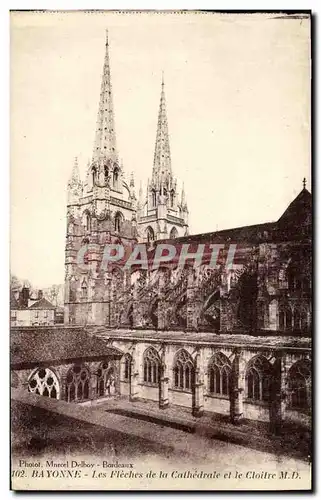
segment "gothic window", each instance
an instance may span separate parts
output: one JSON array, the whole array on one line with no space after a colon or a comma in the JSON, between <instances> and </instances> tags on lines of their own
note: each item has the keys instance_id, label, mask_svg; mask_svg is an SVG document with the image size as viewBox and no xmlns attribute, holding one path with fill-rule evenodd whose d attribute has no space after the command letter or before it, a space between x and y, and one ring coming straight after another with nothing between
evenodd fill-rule
<instances>
[{"instance_id":1,"label":"gothic window","mask_svg":"<svg viewBox=\"0 0 321 500\"><path fill-rule=\"evenodd\" d=\"M253 359L249 362L248 367L246 373L246 380L247 398L256 401L269 401L270 396L271 374L271 366L267 359L263 356L258 356Z\"/></svg>"},{"instance_id":2,"label":"gothic window","mask_svg":"<svg viewBox=\"0 0 321 500\"><path fill-rule=\"evenodd\" d=\"M115 216L115 230L116 232L120 232L121 231L122 219L122 214L119 212L117 212Z\"/></svg>"},{"instance_id":3,"label":"gothic window","mask_svg":"<svg viewBox=\"0 0 321 500\"><path fill-rule=\"evenodd\" d=\"M154 190L152 190L152 206L155 207L156 207L156 191Z\"/></svg>"},{"instance_id":4,"label":"gothic window","mask_svg":"<svg viewBox=\"0 0 321 500\"><path fill-rule=\"evenodd\" d=\"M117 167L116 166L113 172L113 188L115 189L119 188L118 187L119 171Z\"/></svg>"},{"instance_id":5,"label":"gothic window","mask_svg":"<svg viewBox=\"0 0 321 500\"><path fill-rule=\"evenodd\" d=\"M284 331L291 331L292 329L292 311L289 305L283 304L281 304L279 310L279 330Z\"/></svg>"},{"instance_id":6,"label":"gothic window","mask_svg":"<svg viewBox=\"0 0 321 500\"><path fill-rule=\"evenodd\" d=\"M176 227L173 227L170 232L170 239L174 239L178 237L178 232Z\"/></svg>"},{"instance_id":7,"label":"gothic window","mask_svg":"<svg viewBox=\"0 0 321 500\"><path fill-rule=\"evenodd\" d=\"M229 394L230 382L231 366L230 362L226 356L222 353L218 353L214 355L209 364L208 372L209 386L209 392L213 394L218 394L226 396L230 395Z\"/></svg>"},{"instance_id":8,"label":"gothic window","mask_svg":"<svg viewBox=\"0 0 321 500\"><path fill-rule=\"evenodd\" d=\"M89 384L90 378L88 369L82 365L74 365L68 372L66 379L66 389L65 398L67 402L77 401L81 401L89 399Z\"/></svg>"},{"instance_id":9,"label":"gothic window","mask_svg":"<svg viewBox=\"0 0 321 500\"><path fill-rule=\"evenodd\" d=\"M155 240L155 237L153 228L149 226L146 230L147 241L150 242Z\"/></svg>"},{"instance_id":10,"label":"gothic window","mask_svg":"<svg viewBox=\"0 0 321 500\"><path fill-rule=\"evenodd\" d=\"M154 348L150 347L145 351L143 360L144 372L144 382L149 384L158 385L159 381L160 363L160 359L157 352Z\"/></svg>"},{"instance_id":11,"label":"gothic window","mask_svg":"<svg viewBox=\"0 0 321 500\"><path fill-rule=\"evenodd\" d=\"M87 284L85 278L82 282L81 287L81 297L83 298L87 298Z\"/></svg>"},{"instance_id":12,"label":"gothic window","mask_svg":"<svg viewBox=\"0 0 321 500\"><path fill-rule=\"evenodd\" d=\"M125 356L124 363L124 380L126 381L130 381L131 377L131 366L132 358L130 354L126 354Z\"/></svg>"},{"instance_id":13,"label":"gothic window","mask_svg":"<svg viewBox=\"0 0 321 500\"><path fill-rule=\"evenodd\" d=\"M114 368L110 366L107 362L103 362L98 369L97 374L97 397L106 396L110 396L115 394L115 377Z\"/></svg>"},{"instance_id":14,"label":"gothic window","mask_svg":"<svg viewBox=\"0 0 321 500\"><path fill-rule=\"evenodd\" d=\"M109 169L108 171L108 167L106 164L104 167L104 175L106 185L108 181Z\"/></svg>"},{"instance_id":15,"label":"gothic window","mask_svg":"<svg viewBox=\"0 0 321 500\"><path fill-rule=\"evenodd\" d=\"M56 375L51 369L47 368L40 368L33 373L29 379L28 384L28 391L40 395L45 396L56 399L59 399L60 393L59 383Z\"/></svg>"},{"instance_id":16,"label":"gothic window","mask_svg":"<svg viewBox=\"0 0 321 500\"><path fill-rule=\"evenodd\" d=\"M93 186L94 186L96 182L96 178L97 170L95 166L92 169L92 178Z\"/></svg>"},{"instance_id":17,"label":"gothic window","mask_svg":"<svg viewBox=\"0 0 321 500\"><path fill-rule=\"evenodd\" d=\"M174 190L172 190L170 194L170 202L172 208L174 206L174 202L175 196Z\"/></svg>"},{"instance_id":18,"label":"gothic window","mask_svg":"<svg viewBox=\"0 0 321 500\"><path fill-rule=\"evenodd\" d=\"M85 228L87 232L91 230L91 218L90 213L86 210L83 214L82 219L82 223Z\"/></svg>"},{"instance_id":19,"label":"gothic window","mask_svg":"<svg viewBox=\"0 0 321 500\"><path fill-rule=\"evenodd\" d=\"M173 373L174 373L174 387L181 390L186 391L192 391L194 384L195 375L194 364L192 359L188 352L182 349L177 353L175 357Z\"/></svg>"},{"instance_id":20,"label":"gothic window","mask_svg":"<svg viewBox=\"0 0 321 500\"><path fill-rule=\"evenodd\" d=\"M290 368L288 378L288 385L290 396L290 407L294 409L305 409L309 408L310 404L311 378L311 369L309 361L305 360L301 360L297 362Z\"/></svg>"},{"instance_id":21,"label":"gothic window","mask_svg":"<svg viewBox=\"0 0 321 500\"><path fill-rule=\"evenodd\" d=\"M308 326L308 316L306 308L305 308L303 304L302 306L296 305L295 307L294 305L293 320L293 327L295 331L303 331L307 330Z\"/></svg>"}]
</instances>

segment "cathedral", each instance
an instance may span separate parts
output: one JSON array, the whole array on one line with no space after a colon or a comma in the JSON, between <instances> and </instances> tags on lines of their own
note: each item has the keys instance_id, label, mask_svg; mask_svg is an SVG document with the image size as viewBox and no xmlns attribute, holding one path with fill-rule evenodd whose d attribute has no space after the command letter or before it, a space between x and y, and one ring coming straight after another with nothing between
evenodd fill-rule
<instances>
[{"instance_id":1,"label":"cathedral","mask_svg":"<svg viewBox=\"0 0 321 500\"><path fill-rule=\"evenodd\" d=\"M51 363L47 355L45 368L56 384L55 394L66 394L65 400L79 402L105 397L112 380L114 393L131 400L152 400L162 409L175 405L190 408L194 416L201 417L204 412L229 415L234 424L245 418L269 422L276 426L285 421L309 423L311 407L312 201L304 181L302 190L276 221L196 235L189 235L188 210L184 189L179 194L177 181L172 171L164 80L162 83L152 172L145 195L141 188L137 199L133 175L128 181L117 149L109 55L109 43L107 38L94 146L85 181L81 181L76 159L68 185L66 246L65 251L65 330L74 339L80 331L99 343L101 353L106 350L105 367L100 369L79 353L78 364L71 377L57 359ZM153 251L159 242L174 244L176 248L189 248L189 260L195 260L195 248L200 245L216 245L226 253L226 245L236 248L238 257L230 267L220 261L215 268L205 265L179 267L175 262L157 269L128 269L115 265L111 269L102 265L105 245L112 244L132 248L142 243ZM25 371L23 383L28 385L31 392L43 390L36 371ZM78 373L84 373L90 389L78 392L68 386ZM86 266L79 265L79 252L91 246L94 250L85 254ZM16 366L27 368L20 357ZM108 355L114 364L109 366ZM33 370L38 370L34 360Z\"/></svg>"}]
</instances>

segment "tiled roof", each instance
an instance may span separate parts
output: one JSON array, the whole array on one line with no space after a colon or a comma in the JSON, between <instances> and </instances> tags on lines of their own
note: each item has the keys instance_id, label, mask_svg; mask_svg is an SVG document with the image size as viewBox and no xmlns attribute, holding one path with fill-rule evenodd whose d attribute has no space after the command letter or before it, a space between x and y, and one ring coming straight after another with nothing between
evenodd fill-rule
<instances>
[{"instance_id":1,"label":"tiled roof","mask_svg":"<svg viewBox=\"0 0 321 500\"><path fill-rule=\"evenodd\" d=\"M103 340L87 334L82 327L77 327L51 326L49 327L36 327L12 328L10 337L11 341L11 366L14 368L24 368L38 366L42 363L47 363L58 364L78 359L101 359L107 356L112 356L117 358L121 357L122 352L115 348L109 347Z\"/></svg>"},{"instance_id":2,"label":"tiled roof","mask_svg":"<svg viewBox=\"0 0 321 500\"><path fill-rule=\"evenodd\" d=\"M48 299L43 298L30 305L28 309L45 310L51 310L56 308L47 300Z\"/></svg>"}]
</instances>

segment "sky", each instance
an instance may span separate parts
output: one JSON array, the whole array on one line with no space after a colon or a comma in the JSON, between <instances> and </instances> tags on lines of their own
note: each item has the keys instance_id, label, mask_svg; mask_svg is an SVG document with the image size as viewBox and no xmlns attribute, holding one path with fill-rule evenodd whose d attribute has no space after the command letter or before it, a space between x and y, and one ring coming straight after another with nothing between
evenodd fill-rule
<instances>
[{"instance_id":1,"label":"sky","mask_svg":"<svg viewBox=\"0 0 321 500\"><path fill-rule=\"evenodd\" d=\"M94 13L74 12L44 13L21 12L11 14L11 117L11 272L39 288L64 281L64 256L66 221L66 187L76 155L83 179L93 148L105 46L105 28L109 30L110 60L118 151L123 161L127 180L134 171L137 195L140 182L146 187L147 178L151 177L161 85L162 71L164 76L173 170L180 188L184 182L190 217L190 234L277 220L302 188L302 178L307 177L307 189L311 187L310 144L310 28L308 19L279 19L275 15L190 13Z\"/></svg>"}]
</instances>

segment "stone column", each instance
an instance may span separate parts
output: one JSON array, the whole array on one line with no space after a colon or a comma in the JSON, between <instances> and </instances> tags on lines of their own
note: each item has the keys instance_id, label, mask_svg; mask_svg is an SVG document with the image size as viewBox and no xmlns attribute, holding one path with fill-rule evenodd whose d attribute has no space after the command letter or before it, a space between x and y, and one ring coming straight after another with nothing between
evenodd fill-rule
<instances>
[{"instance_id":1,"label":"stone column","mask_svg":"<svg viewBox=\"0 0 321 500\"><path fill-rule=\"evenodd\" d=\"M89 400L93 400L97 399L97 371L99 367L100 363L91 363L89 367L90 376L89 385Z\"/></svg>"},{"instance_id":2,"label":"stone column","mask_svg":"<svg viewBox=\"0 0 321 500\"><path fill-rule=\"evenodd\" d=\"M242 386L242 371L240 365L240 351L235 351L235 356L232 365L231 379L230 398L230 414L231 422L237 425L241 423L243 416L243 401L244 389Z\"/></svg>"},{"instance_id":3,"label":"stone column","mask_svg":"<svg viewBox=\"0 0 321 500\"><path fill-rule=\"evenodd\" d=\"M160 375L159 401L159 408L164 409L168 407L169 405L169 401L168 392L169 384L168 367L166 361L166 347L167 346L163 345L162 350L161 360Z\"/></svg>"},{"instance_id":4,"label":"stone column","mask_svg":"<svg viewBox=\"0 0 321 500\"><path fill-rule=\"evenodd\" d=\"M286 355L278 352L273 367L273 372L271 384L271 393L270 416L270 428L273 433L278 434L280 433L285 416L285 414L287 403L287 364Z\"/></svg>"},{"instance_id":5,"label":"stone column","mask_svg":"<svg viewBox=\"0 0 321 500\"><path fill-rule=\"evenodd\" d=\"M131 354L132 358L131 362L130 381L130 395L129 397L130 401L134 401L138 399L138 380L139 374L138 367L138 363L136 359L137 354L137 350L136 347L134 347Z\"/></svg>"},{"instance_id":6,"label":"stone column","mask_svg":"<svg viewBox=\"0 0 321 500\"><path fill-rule=\"evenodd\" d=\"M195 362L195 381L193 390L192 407L192 412L193 416L197 417L201 417L204 412L204 387L201 358L201 353L198 351L196 355Z\"/></svg>"}]
</instances>

